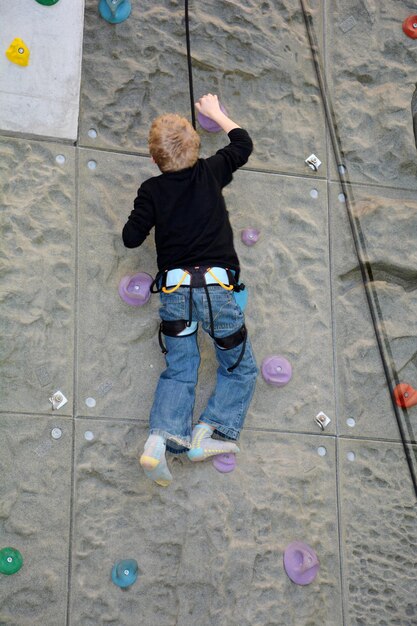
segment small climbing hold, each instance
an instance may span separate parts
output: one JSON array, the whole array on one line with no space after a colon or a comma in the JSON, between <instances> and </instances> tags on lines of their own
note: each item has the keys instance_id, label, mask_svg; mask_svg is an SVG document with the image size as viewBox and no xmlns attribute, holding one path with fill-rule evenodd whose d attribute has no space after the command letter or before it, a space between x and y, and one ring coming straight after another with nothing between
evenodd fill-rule
<instances>
[{"instance_id":1,"label":"small climbing hold","mask_svg":"<svg viewBox=\"0 0 417 626\"><path fill-rule=\"evenodd\" d=\"M138 574L138 562L134 559L125 559L116 561L112 569L111 576L113 583L118 586L122 588L126 588L132 585L136 581Z\"/></svg>"},{"instance_id":2,"label":"small climbing hold","mask_svg":"<svg viewBox=\"0 0 417 626\"><path fill-rule=\"evenodd\" d=\"M393 393L395 401L397 405L403 408L409 408L413 406L417 405L417 390L410 385L406 383L399 383L394 389Z\"/></svg>"},{"instance_id":3,"label":"small climbing hold","mask_svg":"<svg viewBox=\"0 0 417 626\"><path fill-rule=\"evenodd\" d=\"M68 402L67 398L64 395L61 391L56 391L48 400L52 403L52 407L54 410L58 410Z\"/></svg>"},{"instance_id":4,"label":"small climbing hold","mask_svg":"<svg viewBox=\"0 0 417 626\"><path fill-rule=\"evenodd\" d=\"M62 434L62 429L58 427L56 427L51 430L51 435L53 439L57 440L61 438L63 433Z\"/></svg>"},{"instance_id":5,"label":"small climbing hold","mask_svg":"<svg viewBox=\"0 0 417 626\"><path fill-rule=\"evenodd\" d=\"M222 130L222 129L215 121L199 112L197 113L197 119L202 128L208 132L218 132ZM221 103L219 103L221 111L226 114L226 110Z\"/></svg>"},{"instance_id":6,"label":"small climbing hold","mask_svg":"<svg viewBox=\"0 0 417 626\"><path fill-rule=\"evenodd\" d=\"M313 170L317 172L321 164L321 162L318 157L315 154L311 154L305 161L305 163Z\"/></svg>"},{"instance_id":7,"label":"small climbing hold","mask_svg":"<svg viewBox=\"0 0 417 626\"><path fill-rule=\"evenodd\" d=\"M319 561L315 552L308 544L300 541L294 541L287 546L284 552L283 562L286 573L293 582L299 585L307 585L311 583L317 575L319 567Z\"/></svg>"},{"instance_id":8,"label":"small climbing hold","mask_svg":"<svg viewBox=\"0 0 417 626\"><path fill-rule=\"evenodd\" d=\"M354 17L354 16L351 15L340 24L339 23L339 28L341 29L343 33L346 33L350 31L356 24L357 23Z\"/></svg>"},{"instance_id":9,"label":"small climbing hold","mask_svg":"<svg viewBox=\"0 0 417 626\"><path fill-rule=\"evenodd\" d=\"M243 312L246 308L248 300L248 290L246 286L245 289L242 290L238 292L236 291L233 292L235 300L238 305L242 311Z\"/></svg>"},{"instance_id":10,"label":"small climbing hold","mask_svg":"<svg viewBox=\"0 0 417 626\"><path fill-rule=\"evenodd\" d=\"M235 469L236 465L236 458L235 454L231 453L225 453L214 456L212 461L213 465L219 472L223 473L227 473L231 472Z\"/></svg>"},{"instance_id":11,"label":"small climbing hold","mask_svg":"<svg viewBox=\"0 0 417 626\"><path fill-rule=\"evenodd\" d=\"M273 355L265 358L263 361L261 367L262 376L267 383L277 387L281 387L287 384L291 380L292 374L292 367L288 360L279 355Z\"/></svg>"},{"instance_id":12,"label":"small climbing hold","mask_svg":"<svg viewBox=\"0 0 417 626\"><path fill-rule=\"evenodd\" d=\"M127 303L133 306L142 306L147 303L151 295L150 289L153 279L148 273L140 272L134 275L128 275L123 277L120 282L118 291L121 298Z\"/></svg>"},{"instance_id":13,"label":"small climbing hold","mask_svg":"<svg viewBox=\"0 0 417 626\"><path fill-rule=\"evenodd\" d=\"M19 571L23 564L23 558L20 552L16 549L12 547L7 547L0 550L0 573L7 575L12 575Z\"/></svg>"},{"instance_id":14,"label":"small climbing hold","mask_svg":"<svg viewBox=\"0 0 417 626\"><path fill-rule=\"evenodd\" d=\"M243 230L242 229L241 238L243 243L248 246L252 246L258 241L260 233L260 231L254 228L247 228Z\"/></svg>"},{"instance_id":15,"label":"small climbing hold","mask_svg":"<svg viewBox=\"0 0 417 626\"><path fill-rule=\"evenodd\" d=\"M47 6L51 6L57 3L60 0L36 0L39 4Z\"/></svg>"},{"instance_id":16,"label":"small climbing hold","mask_svg":"<svg viewBox=\"0 0 417 626\"><path fill-rule=\"evenodd\" d=\"M99 5L99 12L102 18L112 24L117 24L122 22L127 19L130 15L131 11L131 4L130 0L100 0Z\"/></svg>"},{"instance_id":17,"label":"small climbing hold","mask_svg":"<svg viewBox=\"0 0 417 626\"><path fill-rule=\"evenodd\" d=\"M28 66L30 53L28 48L21 38L15 38L12 42L9 47L6 51L6 56L11 62L21 66Z\"/></svg>"},{"instance_id":18,"label":"small climbing hold","mask_svg":"<svg viewBox=\"0 0 417 626\"><path fill-rule=\"evenodd\" d=\"M324 412L320 411L316 416L315 418L314 418L317 425L323 430L331 423L331 420Z\"/></svg>"},{"instance_id":19,"label":"small climbing hold","mask_svg":"<svg viewBox=\"0 0 417 626\"><path fill-rule=\"evenodd\" d=\"M417 38L417 15L412 15L407 18L404 21L402 25L403 32L409 37L415 39Z\"/></svg>"}]
</instances>

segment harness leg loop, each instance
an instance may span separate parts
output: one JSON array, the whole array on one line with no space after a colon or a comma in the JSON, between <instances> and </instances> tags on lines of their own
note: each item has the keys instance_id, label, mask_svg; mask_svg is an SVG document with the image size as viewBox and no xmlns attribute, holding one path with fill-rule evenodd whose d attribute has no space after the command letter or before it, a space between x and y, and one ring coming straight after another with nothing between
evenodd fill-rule
<instances>
[{"instance_id":1,"label":"harness leg loop","mask_svg":"<svg viewBox=\"0 0 417 626\"><path fill-rule=\"evenodd\" d=\"M242 348L239 356L235 364L227 369L229 373L238 367L243 358L246 346L247 338L247 330L244 324L240 329L231 335L221 338L214 338L215 343L220 349L225 350L229 350L234 348L242 344Z\"/></svg>"},{"instance_id":2,"label":"harness leg loop","mask_svg":"<svg viewBox=\"0 0 417 626\"><path fill-rule=\"evenodd\" d=\"M189 336L196 333L198 329L198 322L193 321L183 320L166 321L162 320L159 329L158 335L158 339L161 350L163 354L167 354L167 349L163 342L162 335L173 337L182 337Z\"/></svg>"}]
</instances>

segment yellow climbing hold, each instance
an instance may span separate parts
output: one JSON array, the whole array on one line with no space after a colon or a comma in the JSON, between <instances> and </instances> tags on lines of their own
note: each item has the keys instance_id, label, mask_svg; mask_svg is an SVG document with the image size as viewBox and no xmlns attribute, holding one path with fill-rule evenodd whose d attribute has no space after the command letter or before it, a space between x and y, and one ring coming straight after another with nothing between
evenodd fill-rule
<instances>
[{"instance_id":1,"label":"yellow climbing hold","mask_svg":"<svg viewBox=\"0 0 417 626\"><path fill-rule=\"evenodd\" d=\"M9 47L6 51L6 55L9 60L14 63L23 66L28 66L30 53L28 48L21 38L15 38L12 42Z\"/></svg>"}]
</instances>

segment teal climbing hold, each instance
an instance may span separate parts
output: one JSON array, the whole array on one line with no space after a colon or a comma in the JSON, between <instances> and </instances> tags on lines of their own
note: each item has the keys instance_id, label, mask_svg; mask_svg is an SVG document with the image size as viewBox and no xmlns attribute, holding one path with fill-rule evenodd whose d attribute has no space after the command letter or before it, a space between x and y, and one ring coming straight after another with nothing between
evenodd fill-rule
<instances>
[{"instance_id":1,"label":"teal climbing hold","mask_svg":"<svg viewBox=\"0 0 417 626\"><path fill-rule=\"evenodd\" d=\"M138 573L138 562L134 559L124 559L116 561L112 569L111 576L113 583L121 588L125 588L130 586L136 581Z\"/></svg>"},{"instance_id":2,"label":"teal climbing hold","mask_svg":"<svg viewBox=\"0 0 417 626\"><path fill-rule=\"evenodd\" d=\"M49 6L56 4L59 0L37 0L35 1L42 5Z\"/></svg>"},{"instance_id":3,"label":"teal climbing hold","mask_svg":"<svg viewBox=\"0 0 417 626\"><path fill-rule=\"evenodd\" d=\"M99 12L102 18L112 24L117 24L126 20L129 16L131 12L131 4L130 0L100 0L99 7Z\"/></svg>"},{"instance_id":4,"label":"teal climbing hold","mask_svg":"<svg viewBox=\"0 0 417 626\"><path fill-rule=\"evenodd\" d=\"M23 564L23 558L20 552L16 549L12 547L7 547L0 550L0 573L7 575L12 575L19 571Z\"/></svg>"},{"instance_id":5,"label":"teal climbing hold","mask_svg":"<svg viewBox=\"0 0 417 626\"><path fill-rule=\"evenodd\" d=\"M234 292L234 297L241 310L244 311L247 305L248 299L248 290L246 286L242 291L236 292Z\"/></svg>"}]
</instances>

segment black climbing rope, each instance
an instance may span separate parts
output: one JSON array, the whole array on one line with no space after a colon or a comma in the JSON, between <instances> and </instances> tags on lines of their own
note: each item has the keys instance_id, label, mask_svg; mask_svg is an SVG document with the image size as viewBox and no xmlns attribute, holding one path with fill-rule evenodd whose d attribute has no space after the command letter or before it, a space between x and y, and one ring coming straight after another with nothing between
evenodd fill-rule
<instances>
[{"instance_id":1,"label":"black climbing rope","mask_svg":"<svg viewBox=\"0 0 417 626\"><path fill-rule=\"evenodd\" d=\"M414 460L411 452L412 444L407 444L406 430L411 441L415 439L407 410L403 408L404 425L397 405L395 401L393 382L398 385L399 381L379 301L374 282L372 267L367 253L365 238L361 227L359 218L355 216L352 210L354 199L352 188L344 164L340 138L338 134L336 120L333 107L327 89L321 62L317 39L314 28L312 16L306 9L305 0L300 0L304 20L325 114L333 151L337 166L340 182L345 199L345 204L359 266L382 364L402 442L414 490L417 498L417 479L414 464L417 460L417 456L414 452Z\"/></svg>"},{"instance_id":2,"label":"black climbing rope","mask_svg":"<svg viewBox=\"0 0 417 626\"><path fill-rule=\"evenodd\" d=\"M196 126L195 111L194 103L193 80L192 71L191 48L190 43L189 20L188 0L185 0L185 23L186 35L187 57L188 72L189 84L189 90L191 110L191 114L192 124L195 130Z\"/></svg>"}]
</instances>

